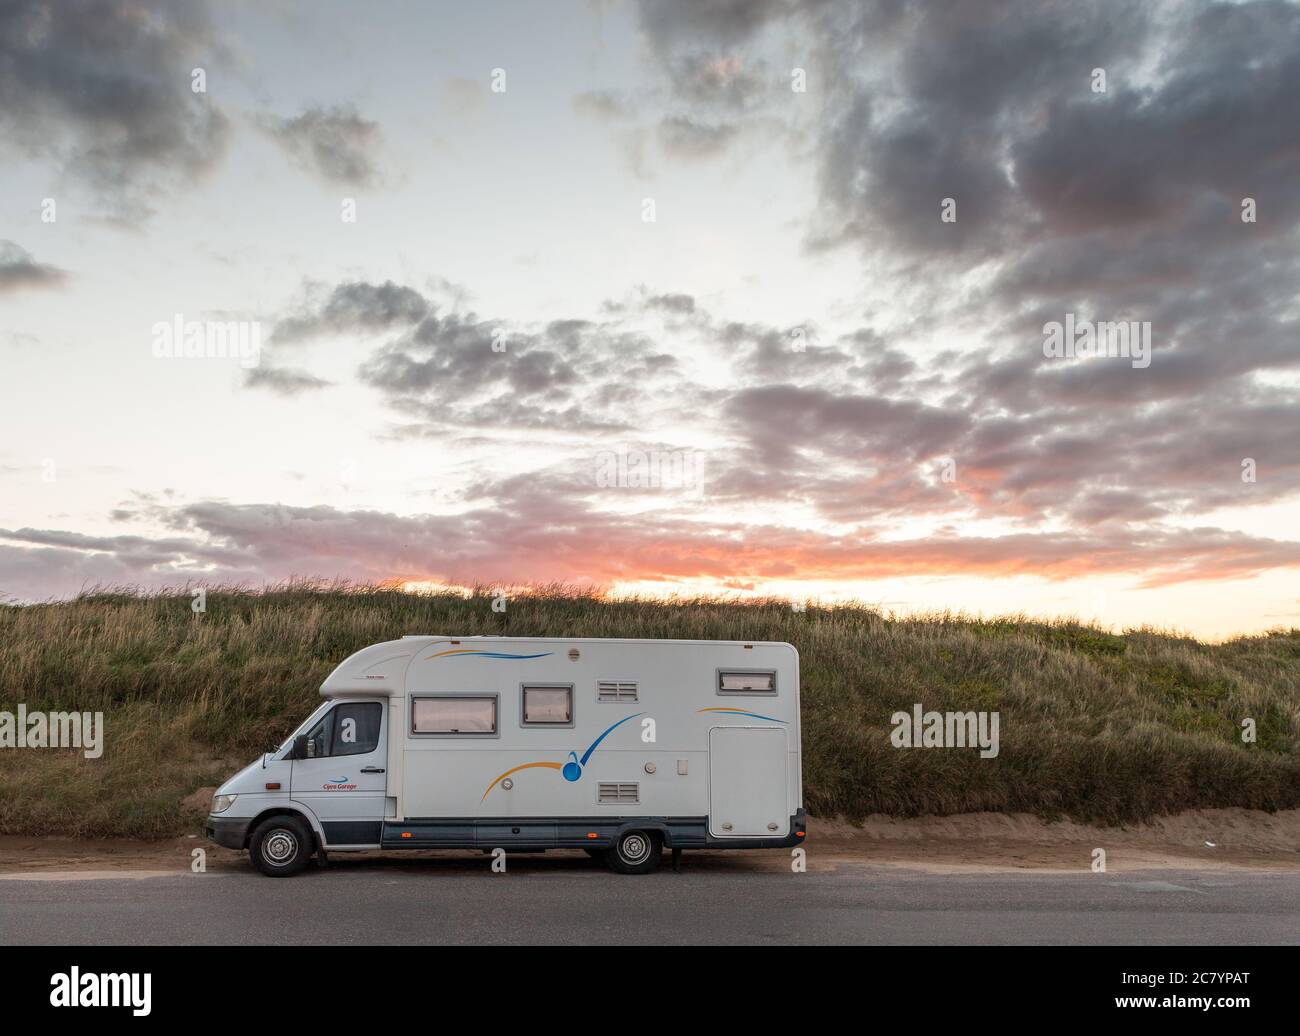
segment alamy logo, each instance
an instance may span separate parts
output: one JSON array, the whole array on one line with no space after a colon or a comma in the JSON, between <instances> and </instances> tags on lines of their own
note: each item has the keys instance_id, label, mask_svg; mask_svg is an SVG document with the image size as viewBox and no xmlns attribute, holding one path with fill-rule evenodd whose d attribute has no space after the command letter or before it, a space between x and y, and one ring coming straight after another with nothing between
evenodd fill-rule
<instances>
[{"instance_id":1,"label":"alamy logo","mask_svg":"<svg viewBox=\"0 0 1300 1036\"><path fill-rule=\"evenodd\" d=\"M1151 325L1149 321L1138 322L1077 320L1074 312L1067 312L1064 322L1052 321L1043 325L1043 355L1048 358L1088 359L1093 358L1130 358L1133 368L1148 368L1151 362Z\"/></svg>"},{"instance_id":2,"label":"alamy logo","mask_svg":"<svg viewBox=\"0 0 1300 1036\"><path fill-rule=\"evenodd\" d=\"M79 967L73 966L68 973L55 973L51 978L50 1004L56 1007L130 1007L134 1016L141 1017L149 1015L151 1010L151 973L81 973Z\"/></svg>"},{"instance_id":3,"label":"alamy logo","mask_svg":"<svg viewBox=\"0 0 1300 1036\"><path fill-rule=\"evenodd\" d=\"M16 714L0 710L0 748L80 748L87 759L99 758L103 751L104 718L102 712L29 712L24 704L18 704Z\"/></svg>"},{"instance_id":4,"label":"alamy logo","mask_svg":"<svg viewBox=\"0 0 1300 1036\"><path fill-rule=\"evenodd\" d=\"M999 732L1000 718L998 712L923 712L923 705L914 704L912 713L896 712L890 718L894 728L889 738L895 748L956 748L979 747L981 758L996 758L999 753Z\"/></svg>"},{"instance_id":5,"label":"alamy logo","mask_svg":"<svg viewBox=\"0 0 1300 1036\"><path fill-rule=\"evenodd\" d=\"M183 314L177 313L170 322L160 321L152 325L152 355L159 359L185 358L238 359L240 366L246 369L256 368L260 364L261 326L259 321L185 321Z\"/></svg>"},{"instance_id":6,"label":"alamy logo","mask_svg":"<svg viewBox=\"0 0 1300 1036\"><path fill-rule=\"evenodd\" d=\"M687 449L671 450L632 450L602 450L595 458L595 484L601 488L617 488L701 492L703 487L705 455L703 451Z\"/></svg>"}]
</instances>

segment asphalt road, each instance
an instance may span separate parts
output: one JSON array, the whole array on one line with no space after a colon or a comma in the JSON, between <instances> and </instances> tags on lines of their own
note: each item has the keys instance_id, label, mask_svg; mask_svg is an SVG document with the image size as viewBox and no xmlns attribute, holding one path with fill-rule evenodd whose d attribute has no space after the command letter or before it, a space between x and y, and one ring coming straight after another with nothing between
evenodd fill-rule
<instances>
[{"instance_id":1,"label":"asphalt road","mask_svg":"<svg viewBox=\"0 0 1300 1036\"><path fill-rule=\"evenodd\" d=\"M1159 871L1112 874L935 874L862 864L841 865L831 872L796 874L732 867L691 869L689 855L682 872L627 878L583 859L512 860L508 874L491 874L488 860L348 860L290 879L270 879L239 870L132 879L0 881L0 944L465 944L469 943L650 944L1300 944L1300 872L1271 873Z\"/></svg>"}]
</instances>

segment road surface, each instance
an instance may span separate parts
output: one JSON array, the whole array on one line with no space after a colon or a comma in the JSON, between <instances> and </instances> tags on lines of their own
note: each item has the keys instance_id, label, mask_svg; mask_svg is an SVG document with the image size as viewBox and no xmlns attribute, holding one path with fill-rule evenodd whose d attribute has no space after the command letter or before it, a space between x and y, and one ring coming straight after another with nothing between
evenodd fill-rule
<instances>
[{"instance_id":1,"label":"road surface","mask_svg":"<svg viewBox=\"0 0 1300 1036\"><path fill-rule=\"evenodd\" d=\"M429 860L335 858L330 867L289 879L269 879L242 869L132 877L43 876L0 880L0 943L7 944L513 944L1125 944L1300 944L1300 871L1240 872L1169 870L1111 873L938 874L863 863L800 874L746 867L744 863L692 867L689 854L679 875L668 869L644 878L613 875L585 857L511 857L506 874L492 874L487 857Z\"/></svg>"}]
</instances>

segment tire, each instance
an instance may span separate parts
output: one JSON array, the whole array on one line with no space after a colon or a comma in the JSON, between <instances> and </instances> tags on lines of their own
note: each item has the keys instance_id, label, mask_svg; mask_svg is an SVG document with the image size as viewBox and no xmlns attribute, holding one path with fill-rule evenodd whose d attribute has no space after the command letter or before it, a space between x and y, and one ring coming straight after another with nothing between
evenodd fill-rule
<instances>
[{"instance_id":1,"label":"tire","mask_svg":"<svg viewBox=\"0 0 1300 1036\"><path fill-rule=\"evenodd\" d=\"M606 862L611 869L620 874L647 874L656 871L660 865L662 838L657 832L650 831L628 830L621 833L616 839L612 848L607 851Z\"/></svg>"},{"instance_id":2,"label":"tire","mask_svg":"<svg viewBox=\"0 0 1300 1036\"><path fill-rule=\"evenodd\" d=\"M268 818L255 828L249 842L250 859L256 869L264 875L272 877L285 877L299 873L307 867L314 848L312 834L306 823L298 817L281 815Z\"/></svg>"}]
</instances>

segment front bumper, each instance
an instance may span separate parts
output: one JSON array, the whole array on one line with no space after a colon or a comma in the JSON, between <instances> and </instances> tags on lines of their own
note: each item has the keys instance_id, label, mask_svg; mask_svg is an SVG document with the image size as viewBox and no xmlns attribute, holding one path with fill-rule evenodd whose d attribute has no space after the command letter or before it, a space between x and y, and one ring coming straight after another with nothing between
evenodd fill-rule
<instances>
[{"instance_id":1,"label":"front bumper","mask_svg":"<svg viewBox=\"0 0 1300 1036\"><path fill-rule=\"evenodd\" d=\"M224 847L238 850L245 848L248 830L251 822L250 818L231 818L209 815L206 824L206 835L208 839Z\"/></svg>"}]
</instances>

